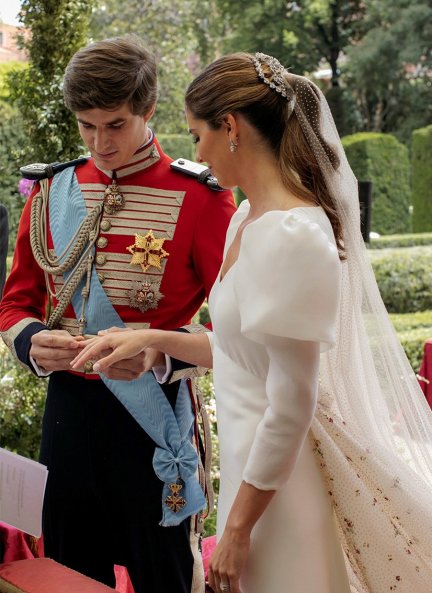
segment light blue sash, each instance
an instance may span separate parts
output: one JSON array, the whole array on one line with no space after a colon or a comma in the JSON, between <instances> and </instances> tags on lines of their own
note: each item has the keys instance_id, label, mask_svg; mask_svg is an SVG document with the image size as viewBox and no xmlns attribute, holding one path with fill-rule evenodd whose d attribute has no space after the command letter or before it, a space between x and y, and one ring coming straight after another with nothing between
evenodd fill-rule
<instances>
[{"instance_id":1,"label":"light blue sash","mask_svg":"<svg viewBox=\"0 0 432 593\"><path fill-rule=\"evenodd\" d=\"M164 484L162 495L162 526L174 526L205 507L205 497L196 476L198 461L197 453L191 442L194 429L194 418L187 384L182 380L180 386L174 411L152 373L148 372L138 379L131 381L115 381L101 375L102 380L156 444L153 462L155 473ZM49 205L50 227L55 249L58 254L63 252L87 213L85 203L73 168L68 168L54 176L51 187ZM90 292L85 314L87 322L86 333L95 334L100 330L113 326L126 327L109 300L101 285L94 267L92 271ZM175 512L166 503L166 498L174 495L174 502L178 501L174 491L168 487L176 482L182 485L179 495L186 500L185 506L174 504ZM72 302L76 316L80 317L82 299L81 293L84 280L73 295Z\"/></svg>"}]
</instances>

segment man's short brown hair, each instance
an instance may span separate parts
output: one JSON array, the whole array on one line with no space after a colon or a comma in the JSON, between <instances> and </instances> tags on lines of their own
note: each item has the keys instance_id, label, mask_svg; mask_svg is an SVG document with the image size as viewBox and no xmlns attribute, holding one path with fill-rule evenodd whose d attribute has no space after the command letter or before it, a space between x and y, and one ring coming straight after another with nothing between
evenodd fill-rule
<instances>
[{"instance_id":1,"label":"man's short brown hair","mask_svg":"<svg viewBox=\"0 0 432 593\"><path fill-rule=\"evenodd\" d=\"M113 110L126 102L134 115L144 115L155 105L157 98L157 74L156 61L153 53L144 47L141 40L136 36L129 35L124 37L119 37L93 43L77 52L71 59L66 69L63 83L64 103L73 112L83 111L95 108L107 110Z\"/></svg>"}]
</instances>

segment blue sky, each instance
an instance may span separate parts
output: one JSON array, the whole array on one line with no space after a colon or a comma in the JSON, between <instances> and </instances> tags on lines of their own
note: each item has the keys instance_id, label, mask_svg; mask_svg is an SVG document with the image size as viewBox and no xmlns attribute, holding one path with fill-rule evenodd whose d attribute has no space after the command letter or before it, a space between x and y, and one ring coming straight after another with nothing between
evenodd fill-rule
<instances>
[{"instance_id":1,"label":"blue sky","mask_svg":"<svg viewBox=\"0 0 432 593\"><path fill-rule=\"evenodd\" d=\"M20 9L21 5L20 0L0 0L0 20L8 24L15 25L19 24L16 18L16 16Z\"/></svg>"}]
</instances>

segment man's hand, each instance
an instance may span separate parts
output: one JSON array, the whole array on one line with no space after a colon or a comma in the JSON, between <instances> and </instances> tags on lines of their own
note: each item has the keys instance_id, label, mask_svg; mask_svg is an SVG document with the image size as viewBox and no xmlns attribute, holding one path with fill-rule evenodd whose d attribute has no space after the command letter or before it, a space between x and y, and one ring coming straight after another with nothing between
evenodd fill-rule
<instances>
[{"instance_id":1,"label":"man's hand","mask_svg":"<svg viewBox=\"0 0 432 593\"><path fill-rule=\"evenodd\" d=\"M49 372L54 371L70 370L70 363L76 356L80 347L80 342L85 339L81 336L74 337L64 330L44 330L33 335L31 341L30 355L39 367L44 370Z\"/></svg>"},{"instance_id":2,"label":"man's hand","mask_svg":"<svg viewBox=\"0 0 432 593\"><path fill-rule=\"evenodd\" d=\"M165 355L157 350L150 348L146 348L144 351L132 358L122 360L103 370L103 374L109 379L130 381L136 379L146 372L157 366L165 366ZM107 350L100 353L99 358L103 358L110 354L111 350Z\"/></svg>"}]
</instances>

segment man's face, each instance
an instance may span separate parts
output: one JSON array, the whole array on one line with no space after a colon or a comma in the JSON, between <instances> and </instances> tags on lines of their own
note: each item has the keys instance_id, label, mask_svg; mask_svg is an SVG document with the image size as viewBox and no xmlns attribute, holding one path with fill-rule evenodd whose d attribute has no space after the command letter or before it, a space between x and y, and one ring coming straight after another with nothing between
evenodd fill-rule
<instances>
[{"instance_id":1,"label":"man's face","mask_svg":"<svg viewBox=\"0 0 432 593\"><path fill-rule=\"evenodd\" d=\"M81 111L75 113L78 123L80 135L99 168L106 170L114 170L126 164L141 145L146 141L148 134L147 122L153 111L145 115L132 115L128 104L124 104L113 110L106 110L97 108Z\"/></svg>"}]
</instances>

